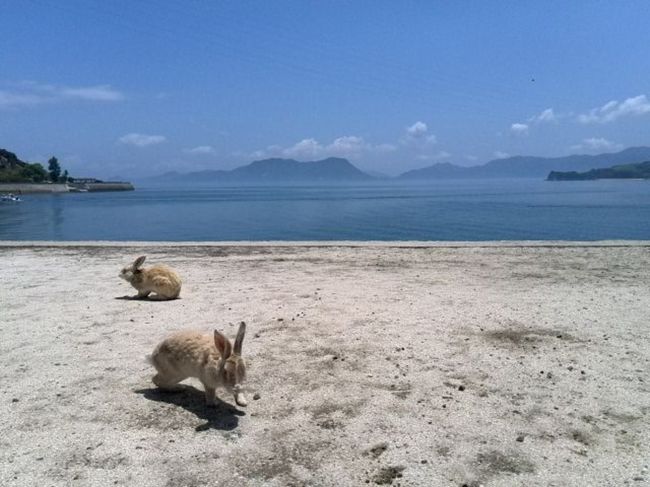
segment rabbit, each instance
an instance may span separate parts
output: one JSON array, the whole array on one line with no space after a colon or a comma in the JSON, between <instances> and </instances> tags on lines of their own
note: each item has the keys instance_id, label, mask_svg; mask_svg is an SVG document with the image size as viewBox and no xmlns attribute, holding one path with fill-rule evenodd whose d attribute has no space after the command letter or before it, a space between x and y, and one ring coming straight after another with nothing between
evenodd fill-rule
<instances>
[{"instance_id":1,"label":"rabbit","mask_svg":"<svg viewBox=\"0 0 650 487\"><path fill-rule=\"evenodd\" d=\"M181 281L178 275L171 269L163 265L157 265L147 268L141 267L147 256L140 256L135 260L133 264L122 269L119 276L123 279L131 284L138 292L132 299L145 299L151 292L156 293L149 299L158 300L169 300L178 298L181 290Z\"/></svg>"},{"instance_id":2,"label":"rabbit","mask_svg":"<svg viewBox=\"0 0 650 487\"><path fill-rule=\"evenodd\" d=\"M156 369L157 373L152 379L153 383L161 389L166 390L179 390L177 384L186 378L193 377L201 381L205 390L206 403L211 406L215 405L215 389L220 385L225 387L234 397L236 404L243 406L247 406L247 401L243 393L242 385L246 377L246 366L242 355L242 346L247 325L241 321L237 334L234 345L223 334L215 329L213 335L194 331L183 331L175 333L158 344L151 356L147 357L149 361Z\"/></svg>"}]
</instances>

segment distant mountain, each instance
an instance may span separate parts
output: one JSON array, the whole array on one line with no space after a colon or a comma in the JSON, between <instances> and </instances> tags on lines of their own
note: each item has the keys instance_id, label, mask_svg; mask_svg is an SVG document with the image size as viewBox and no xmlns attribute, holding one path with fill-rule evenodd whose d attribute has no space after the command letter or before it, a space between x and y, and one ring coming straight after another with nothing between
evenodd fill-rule
<instances>
[{"instance_id":1,"label":"distant mountain","mask_svg":"<svg viewBox=\"0 0 650 487\"><path fill-rule=\"evenodd\" d=\"M551 171L546 180L553 181L568 181L585 180L608 179L650 179L650 161L646 161L641 163L633 164L616 165L612 167L599 169L592 169L586 172L575 172L577 171L563 172Z\"/></svg>"},{"instance_id":2,"label":"distant mountain","mask_svg":"<svg viewBox=\"0 0 650 487\"><path fill-rule=\"evenodd\" d=\"M427 167L406 172L399 176L400 179L420 180L427 179L478 178L544 178L552 171L585 171L619 165L636 163L650 159L650 147L632 147L616 153L607 153L596 155L575 155L553 158L518 156L493 160L483 165L468 167L457 166L449 163L440 163Z\"/></svg>"},{"instance_id":3,"label":"distant mountain","mask_svg":"<svg viewBox=\"0 0 650 487\"><path fill-rule=\"evenodd\" d=\"M374 179L373 177L361 171L344 158L329 158L317 161L301 162L291 159L270 158L256 161L229 171L219 170L208 170L183 174L176 172L170 172L151 179L162 182L256 182L260 183L275 182L304 182L313 181L346 182L350 181L355 182Z\"/></svg>"}]
</instances>

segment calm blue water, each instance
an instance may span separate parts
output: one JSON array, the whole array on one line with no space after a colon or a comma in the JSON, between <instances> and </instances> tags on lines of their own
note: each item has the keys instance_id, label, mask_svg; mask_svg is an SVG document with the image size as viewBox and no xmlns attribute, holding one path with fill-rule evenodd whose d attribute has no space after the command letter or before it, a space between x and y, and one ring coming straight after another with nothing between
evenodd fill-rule
<instances>
[{"instance_id":1,"label":"calm blue water","mask_svg":"<svg viewBox=\"0 0 650 487\"><path fill-rule=\"evenodd\" d=\"M55 195L25 195L21 203L0 203L0 240L166 240L170 241L259 240L557 240L650 239L650 181L547 182L538 180L502 180L444 181L424 184L380 183L353 186L249 187L190 186L181 188L141 185L133 192L87 193Z\"/></svg>"}]
</instances>

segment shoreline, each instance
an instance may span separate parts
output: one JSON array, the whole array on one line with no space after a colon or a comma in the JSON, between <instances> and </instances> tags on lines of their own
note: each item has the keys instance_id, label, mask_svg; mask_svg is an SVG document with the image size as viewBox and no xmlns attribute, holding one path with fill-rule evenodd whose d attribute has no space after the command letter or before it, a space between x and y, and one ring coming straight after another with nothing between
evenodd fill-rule
<instances>
[{"instance_id":1,"label":"shoreline","mask_svg":"<svg viewBox=\"0 0 650 487\"><path fill-rule=\"evenodd\" d=\"M597 248L633 247L650 247L650 240L610 240L588 241L555 240L507 241L386 241L380 240L358 241L280 241L276 240L260 241L247 240L243 241L128 241L106 240L71 241L21 240L0 240L0 248L25 247L23 248L38 247L143 247L147 246L156 247L282 247L331 248L335 247L354 248L364 247L379 248L519 248L527 247L536 248L557 248L574 247Z\"/></svg>"},{"instance_id":2,"label":"shoreline","mask_svg":"<svg viewBox=\"0 0 650 487\"><path fill-rule=\"evenodd\" d=\"M93 183L82 183L78 184L72 183L0 183L0 194L9 193L16 193L21 195L32 194L59 194L85 192L133 191L135 188L131 182L95 182Z\"/></svg>"}]
</instances>

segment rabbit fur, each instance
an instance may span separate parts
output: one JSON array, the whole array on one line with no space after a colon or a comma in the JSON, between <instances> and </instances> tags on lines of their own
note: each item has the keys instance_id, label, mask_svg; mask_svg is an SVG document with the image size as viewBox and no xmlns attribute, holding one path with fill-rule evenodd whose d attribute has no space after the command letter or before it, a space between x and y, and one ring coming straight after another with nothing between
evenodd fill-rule
<instances>
[{"instance_id":1,"label":"rabbit fur","mask_svg":"<svg viewBox=\"0 0 650 487\"><path fill-rule=\"evenodd\" d=\"M124 267L120 273L120 277L131 284L138 292L134 299L143 299L154 293L150 299L157 300L169 300L178 298L181 290L181 281L179 277L173 270L166 266L162 265L156 265L146 268L141 267L147 256L139 256L130 266Z\"/></svg>"},{"instance_id":2,"label":"rabbit fur","mask_svg":"<svg viewBox=\"0 0 650 487\"><path fill-rule=\"evenodd\" d=\"M164 390L178 390L177 384L188 377L198 378L204 386L207 405L215 405L215 391L217 387L222 386L232 393L237 404L241 406L247 406L247 401L242 391L242 385L246 377L246 366L241 354L242 345L246 329L246 325L243 321L239 327L236 339L233 345L228 338L217 330L210 334L194 331L180 331L166 338L157 346L152 354L148 359L158 373L151 378L155 385Z\"/></svg>"}]
</instances>

